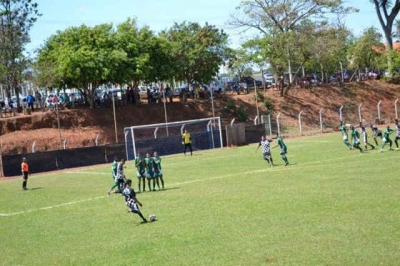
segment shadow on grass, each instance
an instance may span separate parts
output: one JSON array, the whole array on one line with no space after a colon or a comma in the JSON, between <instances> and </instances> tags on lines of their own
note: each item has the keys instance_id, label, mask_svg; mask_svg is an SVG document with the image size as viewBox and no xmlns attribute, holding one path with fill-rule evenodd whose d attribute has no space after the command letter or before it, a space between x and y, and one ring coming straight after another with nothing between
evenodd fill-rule
<instances>
[{"instance_id":1,"label":"shadow on grass","mask_svg":"<svg viewBox=\"0 0 400 266\"><path fill-rule=\"evenodd\" d=\"M32 190L30 191L43 189L46 187L33 187L35 188L30 188L27 190Z\"/></svg>"},{"instance_id":2,"label":"shadow on grass","mask_svg":"<svg viewBox=\"0 0 400 266\"><path fill-rule=\"evenodd\" d=\"M144 225L148 225L156 222L159 220L153 220L155 221L141 222L135 225L137 226Z\"/></svg>"},{"instance_id":3,"label":"shadow on grass","mask_svg":"<svg viewBox=\"0 0 400 266\"><path fill-rule=\"evenodd\" d=\"M135 193L139 194L146 194L151 193L164 192L169 190L173 190L181 188L179 187L167 187L167 188L159 190L152 191L138 192Z\"/></svg>"}]
</instances>

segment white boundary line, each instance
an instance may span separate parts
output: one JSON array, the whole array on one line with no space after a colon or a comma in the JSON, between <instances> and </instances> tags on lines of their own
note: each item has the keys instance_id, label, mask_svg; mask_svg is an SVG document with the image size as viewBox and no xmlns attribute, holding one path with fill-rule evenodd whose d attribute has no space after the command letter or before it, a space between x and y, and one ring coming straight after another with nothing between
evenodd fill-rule
<instances>
[{"instance_id":1,"label":"white boundary line","mask_svg":"<svg viewBox=\"0 0 400 266\"><path fill-rule=\"evenodd\" d=\"M290 167L272 168L270 167L268 168L256 170L244 172L243 173L231 174L200 179L171 184L172 188L174 186L184 185L188 184L201 182L205 181L221 179L229 177L253 174L267 172L275 172L291 170L299 170L299 167L295 166L288 166ZM87 199L77 201L73 201L56 205L41 208L37 209L23 211L11 213L0 213L0 217L6 217L18 215L40 211L53 209L62 207L96 200L101 199L108 197L109 196L100 196L98 197L94 197ZM333 161L355 157L360 157L360 154L356 154L357 155L339 157L335 158L322 160L308 163L299 164L299 166L308 166L319 163L324 162L328 162ZM365 161L350 161L344 163L351 163L349 164L359 163ZM387 158L381 158L374 161L387 160Z\"/></svg>"}]
</instances>

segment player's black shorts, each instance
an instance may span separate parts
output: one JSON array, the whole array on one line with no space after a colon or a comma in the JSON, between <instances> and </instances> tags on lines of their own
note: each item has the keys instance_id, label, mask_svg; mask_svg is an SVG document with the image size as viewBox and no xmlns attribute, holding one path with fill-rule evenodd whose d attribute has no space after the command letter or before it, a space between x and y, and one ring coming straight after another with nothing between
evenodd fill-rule
<instances>
[{"instance_id":1,"label":"player's black shorts","mask_svg":"<svg viewBox=\"0 0 400 266\"><path fill-rule=\"evenodd\" d=\"M381 137L382 139L382 134L380 131L379 133L375 133L374 135L375 139L377 137Z\"/></svg>"},{"instance_id":2,"label":"player's black shorts","mask_svg":"<svg viewBox=\"0 0 400 266\"><path fill-rule=\"evenodd\" d=\"M23 172L23 179L26 179L24 180L28 179L28 176L29 172Z\"/></svg>"}]
</instances>

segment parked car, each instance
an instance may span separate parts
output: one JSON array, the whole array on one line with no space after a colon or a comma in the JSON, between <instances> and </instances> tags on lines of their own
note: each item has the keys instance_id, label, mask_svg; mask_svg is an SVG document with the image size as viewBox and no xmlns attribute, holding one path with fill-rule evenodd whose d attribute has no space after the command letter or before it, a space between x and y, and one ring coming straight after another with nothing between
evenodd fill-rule
<instances>
[{"instance_id":1,"label":"parked car","mask_svg":"<svg viewBox=\"0 0 400 266\"><path fill-rule=\"evenodd\" d=\"M188 91L188 87L187 84L185 84L181 85L181 86L174 89L173 92L174 97L182 97L183 92L186 91L186 92Z\"/></svg>"},{"instance_id":2,"label":"parked car","mask_svg":"<svg viewBox=\"0 0 400 266\"><path fill-rule=\"evenodd\" d=\"M263 85L262 86L262 81L255 79L251 77L243 77L240 79L240 83L244 83L246 84L248 88L254 88L254 84L256 84L257 88L261 88Z\"/></svg>"},{"instance_id":3,"label":"parked car","mask_svg":"<svg viewBox=\"0 0 400 266\"><path fill-rule=\"evenodd\" d=\"M139 94L140 99L146 99L148 98L147 93L147 88L144 86L140 86L139 88L138 86Z\"/></svg>"}]
</instances>

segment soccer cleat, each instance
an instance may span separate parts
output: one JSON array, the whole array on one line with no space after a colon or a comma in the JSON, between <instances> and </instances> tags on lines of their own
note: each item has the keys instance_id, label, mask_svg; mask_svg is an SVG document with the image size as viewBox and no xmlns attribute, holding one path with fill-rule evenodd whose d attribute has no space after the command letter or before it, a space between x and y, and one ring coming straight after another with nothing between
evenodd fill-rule
<instances>
[{"instance_id":1,"label":"soccer cleat","mask_svg":"<svg viewBox=\"0 0 400 266\"><path fill-rule=\"evenodd\" d=\"M389 148L390 152L391 151L395 150L393 148Z\"/></svg>"},{"instance_id":2,"label":"soccer cleat","mask_svg":"<svg viewBox=\"0 0 400 266\"><path fill-rule=\"evenodd\" d=\"M286 161L285 166L289 165L289 162L287 162Z\"/></svg>"},{"instance_id":3,"label":"soccer cleat","mask_svg":"<svg viewBox=\"0 0 400 266\"><path fill-rule=\"evenodd\" d=\"M381 147L380 152L382 153L384 151Z\"/></svg>"}]
</instances>

